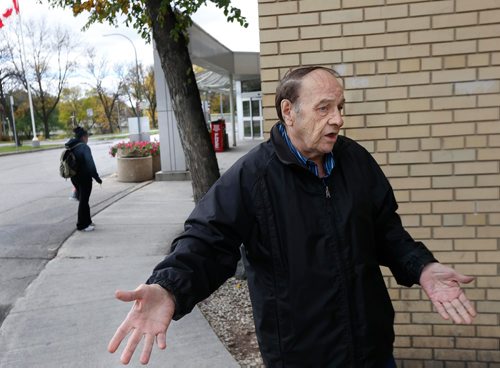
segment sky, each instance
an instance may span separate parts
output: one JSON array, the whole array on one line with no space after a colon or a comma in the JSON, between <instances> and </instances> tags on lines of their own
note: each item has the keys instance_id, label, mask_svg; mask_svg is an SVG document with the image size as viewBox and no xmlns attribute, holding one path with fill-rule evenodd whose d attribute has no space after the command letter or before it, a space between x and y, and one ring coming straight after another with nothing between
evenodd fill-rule
<instances>
[{"instance_id":1,"label":"sky","mask_svg":"<svg viewBox=\"0 0 500 368\"><path fill-rule=\"evenodd\" d=\"M50 8L45 0L40 4L38 0L19 0L22 23L31 20L37 21L43 18L53 25L58 24L65 26L74 32L76 39L80 45L90 45L94 47L97 55L105 57L111 65L118 63L130 65L134 65L135 60L133 47L129 41L121 36L104 36L113 33L119 33L129 38L134 45L137 52L138 61L146 65L153 65L153 53L151 44L146 44L133 28L128 28L121 24L118 28L102 24L95 24L85 31L81 30L87 19L85 13L74 18L70 9ZM193 16L193 20L206 31L230 49L234 51L259 51L258 17L257 0L231 0L234 6L240 8L249 23L249 27L245 29L238 24L227 23L221 10L212 5L201 7L197 13ZM0 0L0 15L6 9L12 6L12 0ZM10 25L6 22L6 28L0 29L0 33Z\"/></svg>"},{"instance_id":2,"label":"sky","mask_svg":"<svg viewBox=\"0 0 500 368\"><path fill-rule=\"evenodd\" d=\"M68 86L79 86L85 90L90 86L92 82L86 69L85 47L92 46L95 50L97 61L104 57L108 62L108 75L103 81L104 87L114 91L119 81L113 71L113 66L119 64L128 67L135 67L134 47L139 62L146 66L153 64L153 46L145 42L132 27L128 28L122 25L116 28L107 24L92 24L88 30L81 31L87 20L86 13L74 17L71 9L51 8L45 0L18 0L22 22L37 21L45 19L50 26L60 25L68 28L73 33L74 41L81 47L77 51L80 58L77 62L77 69L68 77ZM259 42L258 9L257 0L232 0L231 3L242 11L242 15L246 17L249 24L248 28L243 28L237 23L228 23L222 11L208 1L209 5L202 6L192 18L199 26L232 51L249 51L258 52L260 47ZM5 10L13 7L13 0L0 0L0 20L4 19L4 28L0 28L0 32L10 31L19 19L13 16L2 18ZM120 34L126 36L130 41L124 37L110 34Z\"/></svg>"}]
</instances>

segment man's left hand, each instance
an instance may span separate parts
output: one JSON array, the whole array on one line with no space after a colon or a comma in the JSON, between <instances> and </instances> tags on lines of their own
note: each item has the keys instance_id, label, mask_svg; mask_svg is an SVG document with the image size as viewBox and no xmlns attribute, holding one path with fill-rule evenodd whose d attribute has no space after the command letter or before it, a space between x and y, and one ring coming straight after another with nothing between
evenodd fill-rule
<instances>
[{"instance_id":1,"label":"man's left hand","mask_svg":"<svg viewBox=\"0 0 500 368\"><path fill-rule=\"evenodd\" d=\"M454 322L460 324L464 323L468 324L472 323L472 319L476 316L476 311L460 287L460 283L469 283L473 281L474 277L462 275L458 273L453 269L445 266L439 263L430 263L424 267L420 277L420 284L425 292L432 302L441 316L447 320L451 317Z\"/></svg>"}]
</instances>

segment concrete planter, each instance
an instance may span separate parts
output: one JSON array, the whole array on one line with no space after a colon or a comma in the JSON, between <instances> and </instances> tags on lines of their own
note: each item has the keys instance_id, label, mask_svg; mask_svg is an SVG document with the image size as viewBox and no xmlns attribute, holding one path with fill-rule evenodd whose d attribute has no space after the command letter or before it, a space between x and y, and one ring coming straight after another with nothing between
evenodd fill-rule
<instances>
[{"instance_id":1,"label":"concrete planter","mask_svg":"<svg viewBox=\"0 0 500 368\"><path fill-rule=\"evenodd\" d=\"M158 155L152 156L152 166L153 170L152 173L154 178L156 173L157 172L161 171L161 157L158 153Z\"/></svg>"},{"instance_id":2,"label":"concrete planter","mask_svg":"<svg viewBox=\"0 0 500 368\"><path fill-rule=\"evenodd\" d=\"M152 159L151 155L146 157L117 157L117 168L118 176L117 180L121 182L140 182L150 180L153 178L153 168Z\"/></svg>"}]
</instances>

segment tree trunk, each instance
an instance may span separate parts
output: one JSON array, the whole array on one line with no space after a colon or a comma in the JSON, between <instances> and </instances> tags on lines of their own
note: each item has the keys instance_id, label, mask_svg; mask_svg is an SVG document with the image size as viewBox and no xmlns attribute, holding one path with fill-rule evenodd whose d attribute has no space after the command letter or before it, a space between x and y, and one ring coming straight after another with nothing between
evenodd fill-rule
<instances>
[{"instance_id":1,"label":"tree trunk","mask_svg":"<svg viewBox=\"0 0 500 368\"><path fill-rule=\"evenodd\" d=\"M49 139L50 137L50 132L49 123L48 121L44 119L43 121L44 127L44 135L45 139Z\"/></svg>"},{"instance_id":2,"label":"tree trunk","mask_svg":"<svg viewBox=\"0 0 500 368\"><path fill-rule=\"evenodd\" d=\"M112 121L113 119L112 112L113 114L114 104L117 96L113 96L112 101L110 102L103 89L99 88L97 91L99 99L103 107L104 112L108 125L109 133L113 134L113 123ZM103 127L102 131L106 131L105 127Z\"/></svg>"},{"instance_id":3,"label":"tree trunk","mask_svg":"<svg viewBox=\"0 0 500 368\"><path fill-rule=\"evenodd\" d=\"M41 83L39 80L39 88L40 86L39 95L39 102L41 106L40 108L41 110L39 113L43 123L44 129L44 135L45 139L49 139L50 138L49 117L47 113L46 106L47 101L46 101L44 92L41 85Z\"/></svg>"},{"instance_id":4,"label":"tree trunk","mask_svg":"<svg viewBox=\"0 0 500 368\"><path fill-rule=\"evenodd\" d=\"M194 198L197 203L220 176L216 157L206 125L201 103L200 95L197 85L185 37L180 34L177 41L171 36L171 32L177 23L176 17L170 5L168 5L163 21L159 21L160 7L163 1L153 0L147 0L146 4L152 24L152 33L161 62L162 68L170 91L175 115L177 120L181 141L191 174Z\"/></svg>"}]
</instances>

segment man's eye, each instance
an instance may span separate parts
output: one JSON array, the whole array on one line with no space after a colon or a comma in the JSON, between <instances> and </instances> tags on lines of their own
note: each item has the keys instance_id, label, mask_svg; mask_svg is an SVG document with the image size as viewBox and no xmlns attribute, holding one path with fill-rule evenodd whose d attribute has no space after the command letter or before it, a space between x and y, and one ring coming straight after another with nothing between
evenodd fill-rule
<instances>
[{"instance_id":1,"label":"man's eye","mask_svg":"<svg viewBox=\"0 0 500 368\"><path fill-rule=\"evenodd\" d=\"M324 113L328 111L328 107L326 106L320 106L318 109L318 111Z\"/></svg>"}]
</instances>

